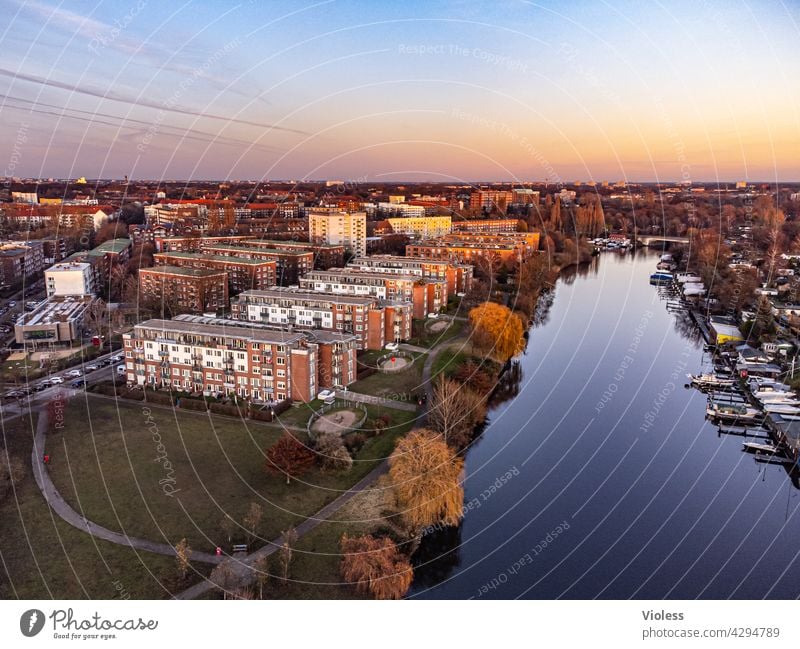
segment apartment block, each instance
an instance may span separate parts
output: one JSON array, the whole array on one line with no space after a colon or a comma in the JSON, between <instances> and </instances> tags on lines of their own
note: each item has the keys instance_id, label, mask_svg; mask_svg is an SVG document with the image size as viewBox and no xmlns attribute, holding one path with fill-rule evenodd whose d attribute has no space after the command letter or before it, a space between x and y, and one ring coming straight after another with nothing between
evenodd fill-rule
<instances>
[{"instance_id":1,"label":"apartment block","mask_svg":"<svg viewBox=\"0 0 800 649\"><path fill-rule=\"evenodd\" d=\"M0 284L10 286L16 284L41 272L44 266L44 253L42 244L38 242L21 243L12 242L0 244Z\"/></svg>"},{"instance_id":2,"label":"apartment block","mask_svg":"<svg viewBox=\"0 0 800 649\"><path fill-rule=\"evenodd\" d=\"M183 317L170 320L153 319L136 325L132 332L123 335L127 383L212 395L235 395L258 402L273 402L287 399L306 402L313 400L323 386L322 381L345 386L355 380L355 339L348 336L322 336L316 343L310 333L292 333L281 330L224 320ZM320 372L320 347L327 348L324 353L326 365Z\"/></svg>"},{"instance_id":3,"label":"apartment block","mask_svg":"<svg viewBox=\"0 0 800 649\"><path fill-rule=\"evenodd\" d=\"M209 246L218 245L241 245L241 242L252 239L255 237L244 235L236 236L196 236L190 237L158 236L154 238L155 249L159 252L198 252Z\"/></svg>"},{"instance_id":4,"label":"apartment block","mask_svg":"<svg viewBox=\"0 0 800 649\"><path fill-rule=\"evenodd\" d=\"M517 236L524 233L509 233L498 235L478 235L467 233L455 233L445 237L433 240L412 243L406 246L406 257L452 260L461 263L473 264L482 258L496 259L504 263L512 263L531 256L539 248L539 233L526 233L522 236Z\"/></svg>"},{"instance_id":5,"label":"apartment block","mask_svg":"<svg viewBox=\"0 0 800 649\"><path fill-rule=\"evenodd\" d=\"M276 262L272 260L266 260L239 258L223 255L215 255L203 253L177 252L154 253L155 264L208 269L227 272L230 292L237 293L245 290L267 288L276 285Z\"/></svg>"},{"instance_id":6,"label":"apartment block","mask_svg":"<svg viewBox=\"0 0 800 649\"><path fill-rule=\"evenodd\" d=\"M435 259L413 258L391 255L374 255L367 257L356 257L346 267L360 270L387 273L413 275L425 278L443 279L447 280L449 293L465 293L470 290L473 276L473 269L471 265L452 262L446 259L442 260Z\"/></svg>"},{"instance_id":7,"label":"apartment block","mask_svg":"<svg viewBox=\"0 0 800 649\"><path fill-rule=\"evenodd\" d=\"M227 244L204 245L203 251L213 255L224 255L239 258L275 261L276 267L277 285L288 286L297 284L300 278L314 267L314 253L310 251L290 250L256 246L238 246Z\"/></svg>"},{"instance_id":8,"label":"apartment block","mask_svg":"<svg viewBox=\"0 0 800 649\"><path fill-rule=\"evenodd\" d=\"M451 232L452 224L451 216L421 216L417 217L413 217L387 218L394 234L402 234L423 239L433 238L443 236Z\"/></svg>"},{"instance_id":9,"label":"apartment block","mask_svg":"<svg viewBox=\"0 0 800 649\"><path fill-rule=\"evenodd\" d=\"M473 219L453 222L452 229L454 233L468 232L471 233L512 233L517 231L519 222L517 219Z\"/></svg>"},{"instance_id":10,"label":"apartment block","mask_svg":"<svg viewBox=\"0 0 800 649\"><path fill-rule=\"evenodd\" d=\"M496 210L501 211L505 211L506 207L514 201L513 192L509 191L495 190L484 190L473 191L470 196L470 208L473 210L482 210L488 212Z\"/></svg>"},{"instance_id":11,"label":"apartment block","mask_svg":"<svg viewBox=\"0 0 800 649\"><path fill-rule=\"evenodd\" d=\"M53 265L45 271L45 285L47 297L71 295L75 296L88 295L94 295L96 291L95 273L91 264L83 262L64 262Z\"/></svg>"},{"instance_id":12,"label":"apartment block","mask_svg":"<svg viewBox=\"0 0 800 649\"><path fill-rule=\"evenodd\" d=\"M300 280L300 287L318 292L344 295L371 296L392 302L405 302L413 304L413 318L424 318L429 313L436 313L446 306L448 297L448 284L446 279L423 278L418 276L393 274L380 272L358 270L351 268L338 268L325 271L312 271Z\"/></svg>"},{"instance_id":13,"label":"apartment block","mask_svg":"<svg viewBox=\"0 0 800 649\"><path fill-rule=\"evenodd\" d=\"M312 252L314 260L313 269L323 270L333 267L340 267L344 264L345 246L341 244L316 243L305 241L285 240L248 239L240 244L245 247L262 248L291 251Z\"/></svg>"},{"instance_id":14,"label":"apartment block","mask_svg":"<svg viewBox=\"0 0 800 649\"><path fill-rule=\"evenodd\" d=\"M302 289L276 287L272 289L242 292L231 304L232 317L241 321L258 322L277 326L338 332L351 334L356 338L358 349L381 349L388 341L408 339L411 334L411 311L408 305L386 303L374 297L324 294ZM387 323L393 325L387 330Z\"/></svg>"},{"instance_id":15,"label":"apartment block","mask_svg":"<svg viewBox=\"0 0 800 649\"><path fill-rule=\"evenodd\" d=\"M196 313L216 310L228 307L228 273L222 270L164 265L139 270L139 293L142 299L171 302L180 309Z\"/></svg>"},{"instance_id":16,"label":"apartment block","mask_svg":"<svg viewBox=\"0 0 800 649\"><path fill-rule=\"evenodd\" d=\"M337 208L317 208L309 213L309 241L316 243L323 243L343 246L357 256L366 255L366 212L350 212L342 211Z\"/></svg>"}]
</instances>

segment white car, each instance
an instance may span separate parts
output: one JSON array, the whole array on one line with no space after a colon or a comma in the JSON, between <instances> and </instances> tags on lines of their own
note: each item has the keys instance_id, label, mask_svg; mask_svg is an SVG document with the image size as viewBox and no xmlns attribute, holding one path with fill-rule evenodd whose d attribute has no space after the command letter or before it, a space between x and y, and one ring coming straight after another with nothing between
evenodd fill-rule
<instances>
[{"instance_id":1,"label":"white car","mask_svg":"<svg viewBox=\"0 0 800 649\"><path fill-rule=\"evenodd\" d=\"M78 369L74 369L67 372L66 372L65 376L68 377L72 377L77 378L82 376L82 371Z\"/></svg>"},{"instance_id":2,"label":"white car","mask_svg":"<svg viewBox=\"0 0 800 649\"><path fill-rule=\"evenodd\" d=\"M435 319L439 317L438 313L430 312L432 313L428 313L427 317L431 319Z\"/></svg>"},{"instance_id":3,"label":"white car","mask_svg":"<svg viewBox=\"0 0 800 649\"><path fill-rule=\"evenodd\" d=\"M396 342L390 342L385 345L385 350L395 352L399 350L399 344Z\"/></svg>"},{"instance_id":4,"label":"white car","mask_svg":"<svg viewBox=\"0 0 800 649\"><path fill-rule=\"evenodd\" d=\"M88 372L96 371L99 367L99 366L94 364L90 364L85 367L85 371Z\"/></svg>"},{"instance_id":5,"label":"white car","mask_svg":"<svg viewBox=\"0 0 800 649\"><path fill-rule=\"evenodd\" d=\"M116 370L117 374L121 375L125 375L126 373L126 366L125 364L121 364L117 366Z\"/></svg>"},{"instance_id":6,"label":"white car","mask_svg":"<svg viewBox=\"0 0 800 649\"><path fill-rule=\"evenodd\" d=\"M116 363L117 362L122 361L124 357L121 355L115 355L110 358L111 361Z\"/></svg>"},{"instance_id":7,"label":"white car","mask_svg":"<svg viewBox=\"0 0 800 649\"><path fill-rule=\"evenodd\" d=\"M317 398L323 401L324 403L329 404L333 403L335 400L335 391L326 389L319 392Z\"/></svg>"},{"instance_id":8,"label":"white car","mask_svg":"<svg viewBox=\"0 0 800 649\"><path fill-rule=\"evenodd\" d=\"M61 384L65 381L63 377L59 376L54 376L49 379L50 384Z\"/></svg>"}]
</instances>

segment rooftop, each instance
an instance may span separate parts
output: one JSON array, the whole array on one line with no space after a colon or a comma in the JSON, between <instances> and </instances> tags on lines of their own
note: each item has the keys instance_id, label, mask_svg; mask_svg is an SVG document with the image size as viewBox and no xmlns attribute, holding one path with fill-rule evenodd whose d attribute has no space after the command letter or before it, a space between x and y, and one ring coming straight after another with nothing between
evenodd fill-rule
<instances>
[{"instance_id":1,"label":"rooftop","mask_svg":"<svg viewBox=\"0 0 800 649\"><path fill-rule=\"evenodd\" d=\"M239 299L245 298L249 296L255 297L272 298L291 298L320 301L321 300L337 303L363 305L369 305L375 302L375 298L369 297L362 297L339 295L335 295L296 288L277 286L269 289L253 290L246 290L239 294Z\"/></svg>"},{"instance_id":2,"label":"rooftop","mask_svg":"<svg viewBox=\"0 0 800 649\"><path fill-rule=\"evenodd\" d=\"M253 259L236 257L228 255L210 255L201 253L170 251L170 252L155 253L154 256L157 259L170 257L184 259L198 259L216 261L222 263L236 264L257 265L275 263L274 261L270 260Z\"/></svg>"},{"instance_id":3,"label":"rooftop","mask_svg":"<svg viewBox=\"0 0 800 649\"><path fill-rule=\"evenodd\" d=\"M305 251L291 250L268 247L256 247L240 246L224 244L214 244L205 246L205 250L213 251L214 250L222 250L252 254L259 254L257 253L291 256L299 257L304 255L313 254L311 250Z\"/></svg>"},{"instance_id":4,"label":"rooftop","mask_svg":"<svg viewBox=\"0 0 800 649\"><path fill-rule=\"evenodd\" d=\"M165 274L186 276L195 277L202 277L217 276L225 272L224 270L206 269L166 265L140 269L139 273L152 274Z\"/></svg>"},{"instance_id":5,"label":"rooftop","mask_svg":"<svg viewBox=\"0 0 800 649\"><path fill-rule=\"evenodd\" d=\"M161 333L165 339L175 334L184 334L206 336L223 339L227 337L239 339L243 338L255 342L264 342L274 344L292 344L306 339L302 333L292 333L277 329L271 330L265 330L244 321L232 321L221 319L196 316L192 318L170 320L154 319L148 320L135 326L134 330L137 335L143 330L149 330Z\"/></svg>"}]
</instances>

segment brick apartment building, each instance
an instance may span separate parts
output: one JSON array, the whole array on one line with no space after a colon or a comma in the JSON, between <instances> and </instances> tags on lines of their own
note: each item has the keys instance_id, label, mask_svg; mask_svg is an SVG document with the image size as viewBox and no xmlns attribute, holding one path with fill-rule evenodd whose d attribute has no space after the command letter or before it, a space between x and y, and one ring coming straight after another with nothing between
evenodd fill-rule
<instances>
[{"instance_id":1,"label":"brick apartment building","mask_svg":"<svg viewBox=\"0 0 800 649\"><path fill-rule=\"evenodd\" d=\"M451 294L468 292L471 288L473 269L471 265L436 259L413 258L391 255L374 255L367 257L356 257L346 267L355 269L376 272L415 275L425 278L446 279L448 284L448 292Z\"/></svg>"},{"instance_id":2,"label":"brick apartment building","mask_svg":"<svg viewBox=\"0 0 800 649\"><path fill-rule=\"evenodd\" d=\"M349 333L356 337L358 349L382 349L387 342L407 339L411 337L413 316L411 306L405 303L388 303L374 297L322 294L307 290L276 287L273 289L243 292L231 303L232 317L241 321L260 322L278 326Z\"/></svg>"},{"instance_id":3,"label":"brick apartment building","mask_svg":"<svg viewBox=\"0 0 800 649\"><path fill-rule=\"evenodd\" d=\"M249 239L240 244L246 247L263 248L292 251L312 252L314 257L314 269L323 270L334 267L341 267L344 263L345 249L344 245L294 241L290 240L285 241L258 239Z\"/></svg>"},{"instance_id":4,"label":"brick apartment building","mask_svg":"<svg viewBox=\"0 0 800 649\"><path fill-rule=\"evenodd\" d=\"M208 246L219 245L241 245L241 242L254 238L249 235L235 235L233 236L187 236L183 237L179 236L158 236L154 238L155 249L159 252L199 252Z\"/></svg>"},{"instance_id":5,"label":"brick apartment building","mask_svg":"<svg viewBox=\"0 0 800 649\"><path fill-rule=\"evenodd\" d=\"M166 265L139 269L139 290L140 300L169 301L182 310L198 313L217 310L228 306L228 272L216 269L195 268Z\"/></svg>"},{"instance_id":6,"label":"brick apartment building","mask_svg":"<svg viewBox=\"0 0 800 649\"><path fill-rule=\"evenodd\" d=\"M260 326L244 326L241 322L190 317L170 320L153 319L136 325L131 333L123 334L127 383L214 395L235 395L258 402L281 401L285 399L306 402L313 400L325 384L346 386L355 380L356 369L355 364L356 347L354 337L323 332L292 333Z\"/></svg>"},{"instance_id":7,"label":"brick apartment building","mask_svg":"<svg viewBox=\"0 0 800 649\"><path fill-rule=\"evenodd\" d=\"M276 284L276 262L272 260L247 259L221 255L214 255L203 253L177 252L154 253L154 259L156 266L165 265L208 269L227 272L230 293L238 293L245 290L269 288Z\"/></svg>"},{"instance_id":8,"label":"brick apartment building","mask_svg":"<svg viewBox=\"0 0 800 649\"><path fill-rule=\"evenodd\" d=\"M0 244L0 284L7 286L12 286L42 272L44 265L44 254L43 245L39 242L18 243L17 242Z\"/></svg>"},{"instance_id":9,"label":"brick apartment building","mask_svg":"<svg viewBox=\"0 0 800 649\"><path fill-rule=\"evenodd\" d=\"M418 276L356 270L352 268L337 268L324 271L312 271L300 280L300 288L326 293L376 297L391 302L405 302L413 304L413 318L424 318L429 313L437 313L448 304L448 284L446 279L423 278Z\"/></svg>"},{"instance_id":10,"label":"brick apartment building","mask_svg":"<svg viewBox=\"0 0 800 649\"><path fill-rule=\"evenodd\" d=\"M406 246L406 257L452 260L461 263L473 263L484 256L497 259L504 263L509 263L528 257L539 248L539 233L509 233L492 235L488 234L455 233L439 239L413 243Z\"/></svg>"},{"instance_id":11,"label":"brick apartment building","mask_svg":"<svg viewBox=\"0 0 800 649\"><path fill-rule=\"evenodd\" d=\"M314 268L314 253L310 251L291 250L254 246L238 246L226 244L206 245L202 250L213 255L225 255L238 258L269 260L275 261L276 267L277 284L284 286L296 285L301 277Z\"/></svg>"}]
</instances>

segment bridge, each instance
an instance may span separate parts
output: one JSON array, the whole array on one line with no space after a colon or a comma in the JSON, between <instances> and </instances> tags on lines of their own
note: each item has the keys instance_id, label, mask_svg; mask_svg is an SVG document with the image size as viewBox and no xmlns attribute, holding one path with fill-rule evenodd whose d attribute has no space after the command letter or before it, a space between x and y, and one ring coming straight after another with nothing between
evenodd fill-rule
<instances>
[{"instance_id":1,"label":"bridge","mask_svg":"<svg viewBox=\"0 0 800 649\"><path fill-rule=\"evenodd\" d=\"M687 237L665 236L657 235L637 235L635 241L644 246L649 246L655 243L674 243L689 244L691 240Z\"/></svg>"}]
</instances>

